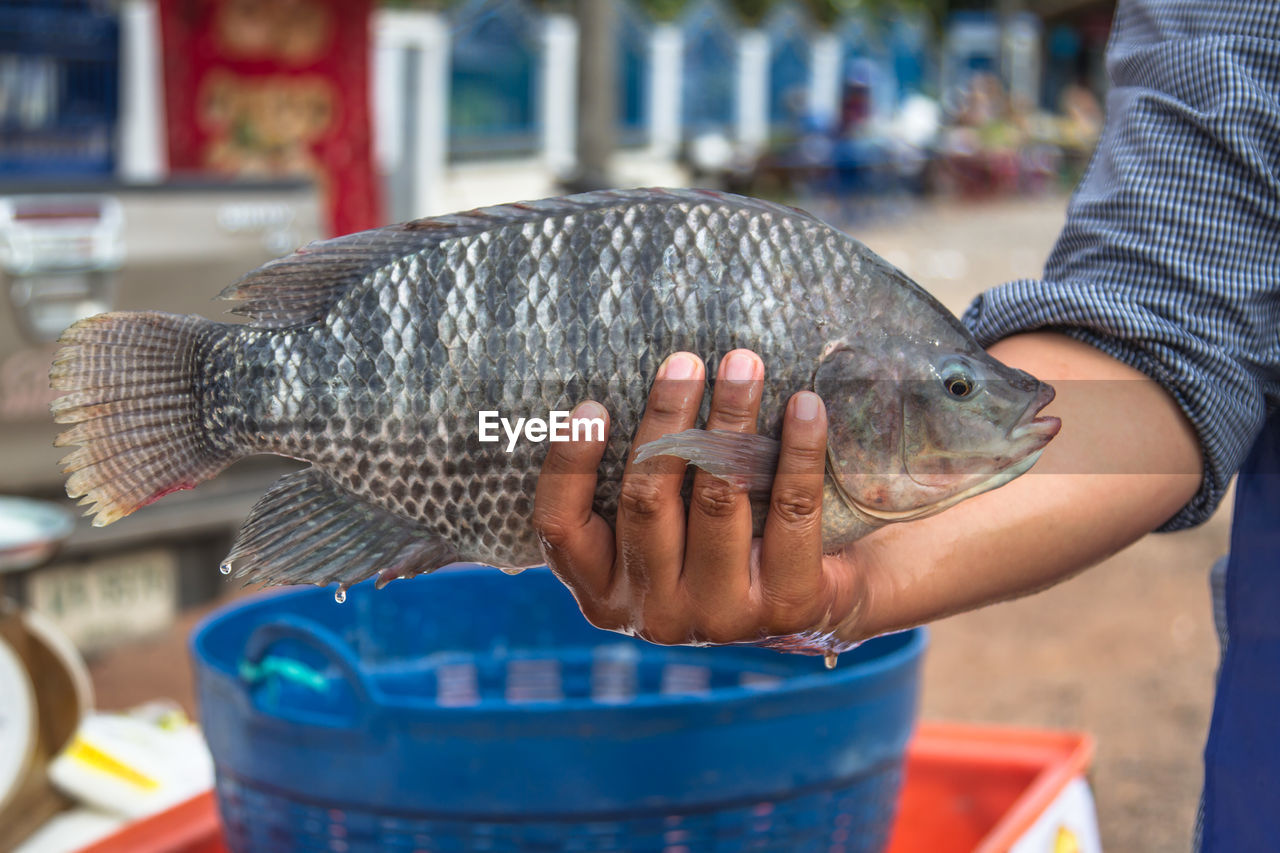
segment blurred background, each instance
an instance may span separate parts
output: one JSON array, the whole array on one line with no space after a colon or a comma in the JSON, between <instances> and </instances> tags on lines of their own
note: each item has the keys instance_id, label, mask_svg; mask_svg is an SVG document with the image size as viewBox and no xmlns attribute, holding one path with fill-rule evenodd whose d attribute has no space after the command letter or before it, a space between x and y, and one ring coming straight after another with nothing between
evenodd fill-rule
<instances>
[{"instance_id":1,"label":"blurred background","mask_svg":"<svg viewBox=\"0 0 1280 853\"><path fill-rule=\"evenodd\" d=\"M635 0L406 2L353 0L0 0L0 494L64 502L46 376L60 330L80 317L118 308L222 315L211 297L253 267L313 239L464 208L607 186L708 186L795 202L846 229L914 277L957 312L986 286L1039 273L1100 130L1106 82L1103 59L1114 3L1107 0ZM1194 814L1216 654L1203 570L1227 546L1224 514L1198 531L1150 539L1102 567L1044 595L944 622L935 629L925 685L925 716L1091 729L1102 745L1094 777L1104 841L1115 850L1162 850L1187 843ZM102 530L79 521L52 562L2 573L5 594L49 618L87 656L99 707L114 708L168 696L193 711L184 637L196 617L233 592L215 569L249 507L289 464L252 458L212 481Z\"/></svg>"}]
</instances>

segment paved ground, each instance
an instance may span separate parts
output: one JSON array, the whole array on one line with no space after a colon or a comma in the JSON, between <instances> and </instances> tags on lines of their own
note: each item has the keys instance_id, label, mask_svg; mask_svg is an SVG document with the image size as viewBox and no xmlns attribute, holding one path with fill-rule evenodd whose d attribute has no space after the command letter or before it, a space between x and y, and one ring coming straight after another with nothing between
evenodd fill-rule
<instances>
[{"instance_id":1,"label":"paved ground","mask_svg":"<svg viewBox=\"0 0 1280 853\"><path fill-rule=\"evenodd\" d=\"M947 620L934 626L925 677L923 711L926 717L1082 729L1097 736L1099 749L1093 777L1105 845L1109 850L1135 852L1187 850L1200 786L1200 753L1209 717L1216 649L1207 591L1207 567L1227 546L1227 512L1196 531L1151 537L1079 577L1043 594ZM1010 278L1036 275L1061 223L1065 200L1057 199L930 207L890 223L853 229L863 241L908 271L954 310L960 310L978 289ZM94 674L102 707L119 707L159 695L173 696L191 707L191 691L184 639L195 615L190 615L167 637L121 650L95 661Z\"/></svg>"}]
</instances>

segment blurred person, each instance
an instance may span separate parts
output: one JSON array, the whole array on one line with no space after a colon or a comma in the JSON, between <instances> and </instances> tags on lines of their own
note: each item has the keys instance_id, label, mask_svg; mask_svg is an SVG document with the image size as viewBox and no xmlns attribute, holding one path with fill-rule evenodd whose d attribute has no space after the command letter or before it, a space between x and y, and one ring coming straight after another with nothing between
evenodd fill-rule
<instances>
[{"instance_id":1,"label":"blurred person","mask_svg":"<svg viewBox=\"0 0 1280 853\"><path fill-rule=\"evenodd\" d=\"M1019 153L1025 137L1025 119L1016 111L999 78L992 73L980 73L971 78L961 106L952 118L952 125L945 134L943 144L944 161L955 185L962 195L972 197L1004 194L1017 187L1019 176Z\"/></svg>"},{"instance_id":2,"label":"blurred person","mask_svg":"<svg viewBox=\"0 0 1280 853\"><path fill-rule=\"evenodd\" d=\"M1093 92L1081 82L1077 81L1063 88L1059 105L1059 111L1067 129L1066 134L1083 146L1092 148L1101 132L1104 116L1102 108Z\"/></svg>"},{"instance_id":3,"label":"blurred person","mask_svg":"<svg viewBox=\"0 0 1280 853\"><path fill-rule=\"evenodd\" d=\"M1269 3L1120 0L1107 60L1113 85L1098 150L1069 207L1068 220L1040 280L1019 280L987 291L968 308L963 320L995 357L1058 386L1059 398L1048 410L1065 424L1030 475L927 519L884 527L834 555L820 553L821 502L826 440L826 410L817 395L801 390L789 402L781 436L782 449L763 538L752 541L748 498L705 475L695 478L687 511L680 495L686 465L666 456L635 466L624 476L616 531L590 508L603 443L552 444L539 482L535 513L548 561L594 624L666 644L751 642L818 652L843 650L871 637L1043 589L1093 565L1152 531L1172 531L1200 524L1212 514L1239 470L1229 561L1213 591L1223 642L1214 713L1205 751L1204 794L1196 841L1203 851L1271 850L1280 836L1280 736L1273 701L1280 678L1280 181L1280 21ZM633 444L696 425L702 383L706 368L696 354L676 353L661 366ZM738 350L721 359L707 426L754 432L765 366L752 353Z\"/></svg>"},{"instance_id":4,"label":"blurred person","mask_svg":"<svg viewBox=\"0 0 1280 853\"><path fill-rule=\"evenodd\" d=\"M1092 90L1079 80L1064 87L1059 101L1058 142L1062 149L1067 169L1066 174L1073 182L1079 178L1097 142L1102 129L1104 116L1102 108Z\"/></svg>"},{"instance_id":5,"label":"blurred person","mask_svg":"<svg viewBox=\"0 0 1280 853\"><path fill-rule=\"evenodd\" d=\"M861 219L860 206L866 199L883 193L890 186L891 154L883 128L877 120L878 107L875 96L881 73L873 61L861 57L850 62L842 80L840 114L832 152L833 192L840 201L840 219L846 223Z\"/></svg>"}]
</instances>

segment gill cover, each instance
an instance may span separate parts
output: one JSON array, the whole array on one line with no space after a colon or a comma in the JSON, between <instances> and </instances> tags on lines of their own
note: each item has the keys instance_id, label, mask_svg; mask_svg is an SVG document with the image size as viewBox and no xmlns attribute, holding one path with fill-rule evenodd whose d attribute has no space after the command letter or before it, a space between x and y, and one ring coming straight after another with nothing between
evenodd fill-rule
<instances>
[{"instance_id":1,"label":"gill cover","mask_svg":"<svg viewBox=\"0 0 1280 853\"><path fill-rule=\"evenodd\" d=\"M828 470L841 498L858 515L880 522L900 520L904 513L894 487L906 476L901 454L903 417L898 378L885 357L887 338L877 338L875 351L866 341L836 340L825 347L814 372L813 389L825 402L828 414Z\"/></svg>"}]
</instances>

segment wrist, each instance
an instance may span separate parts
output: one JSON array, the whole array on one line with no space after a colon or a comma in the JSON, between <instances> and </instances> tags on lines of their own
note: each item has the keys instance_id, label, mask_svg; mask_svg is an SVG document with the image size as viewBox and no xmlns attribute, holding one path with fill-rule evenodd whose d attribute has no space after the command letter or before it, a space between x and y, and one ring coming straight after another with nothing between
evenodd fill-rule
<instances>
[{"instance_id":1,"label":"wrist","mask_svg":"<svg viewBox=\"0 0 1280 853\"><path fill-rule=\"evenodd\" d=\"M878 609L876 604L884 599L876 590L877 580L881 575L879 567L880 553L875 544L876 536L872 535L847 546L838 553L823 558L828 571L843 588L836 595L838 618L834 619L830 630L840 641L856 645L888 632L878 624Z\"/></svg>"},{"instance_id":2,"label":"wrist","mask_svg":"<svg viewBox=\"0 0 1280 853\"><path fill-rule=\"evenodd\" d=\"M753 644L785 652L827 656L836 655L851 650L877 634L866 629L869 598L866 581L868 576L850 554L851 548L837 554L825 555L822 559L822 570L827 582L825 593L816 596L826 604L821 609L821 614L812 619L810 627L795 633L775 634L763 638Z\"/></svg>"}]
</instances>

